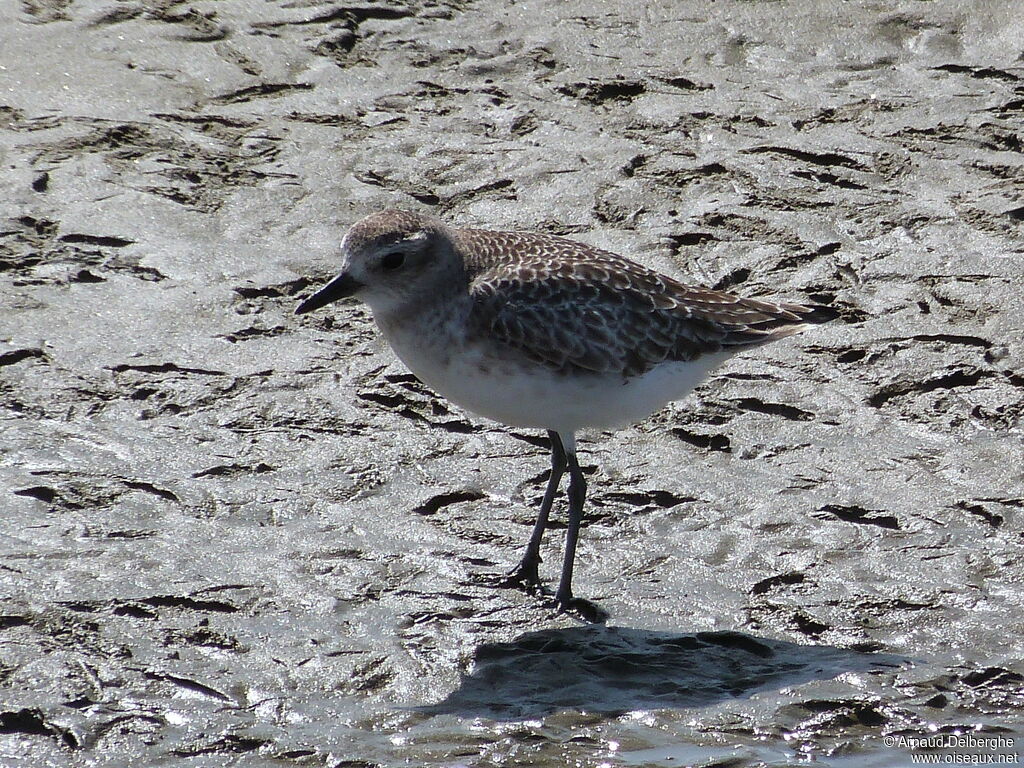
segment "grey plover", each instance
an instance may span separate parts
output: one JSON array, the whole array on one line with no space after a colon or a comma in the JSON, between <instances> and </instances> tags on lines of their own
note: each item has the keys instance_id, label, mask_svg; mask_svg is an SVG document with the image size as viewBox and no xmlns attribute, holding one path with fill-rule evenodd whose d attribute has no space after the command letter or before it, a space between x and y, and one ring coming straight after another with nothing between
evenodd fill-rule
<instances>
[{"instance_id":1,"label":"grey plover","mask_svg":"<svg viewBox=\"0 0 1024 768\"><path fill-rule=\"evenodd\" d=\"M525 554L508 579L531 589L539 588L540 544L562 476L569 470L568 523L561 577L555 598L561 611L582 602L572 596L572 574L587 485L577 459L575 433L582 428L612 428L643 419L673 400L683 397L732 354L802 331L821 308L741 298L721 291L686 285L613 253L553 235L450 227L428 215L387 209L354 223L341 243L342 272L297 307L302 315L351 295L365 302L397 356L426 384L465 409L507 425L545 429L551 441L551 473Z\"/></svg>"}]
</instances>

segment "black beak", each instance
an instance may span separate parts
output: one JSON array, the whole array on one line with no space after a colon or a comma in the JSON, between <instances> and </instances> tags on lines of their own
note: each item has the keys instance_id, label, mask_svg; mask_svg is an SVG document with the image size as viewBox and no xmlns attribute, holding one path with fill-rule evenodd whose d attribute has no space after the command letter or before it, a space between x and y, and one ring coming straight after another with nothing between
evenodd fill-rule
<instances>
[{"instance_id":1,"label":"black beak","mask_svg":"<svg viewBox=\"0 0 1024 768\"><path fill-rule=\"evenodd\" d=\"M342 273L336 277L314 294L303 301L295 310L295 314L300 315L316 310L338 300L352 296L362 287L362 283L356 280L346 273Z\"/></svg>"}]
</instances>

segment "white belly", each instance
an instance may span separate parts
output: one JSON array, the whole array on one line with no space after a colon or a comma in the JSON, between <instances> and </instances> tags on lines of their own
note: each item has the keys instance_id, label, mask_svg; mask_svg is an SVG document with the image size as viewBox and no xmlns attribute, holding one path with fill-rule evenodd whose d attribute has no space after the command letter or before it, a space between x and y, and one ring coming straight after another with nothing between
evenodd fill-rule
<instances>
[{"instance_id":1,"label":"white belly","mask_svg":"<svg viewBox=\"0 0 1024 768\"><path fill-rule=\"evenodd\" d=\"M642 375L625 379L620 375L583 373L557 374L537 365L525 366L517 362L499 360L475 347L431 348L399 334L390 338L393 349L410 370L437 392L466 410L511 426L539 428L567 433L584 428L613 428L640 421L672 401L683 397L704 380L708 373L731 356L728 352L705 356L693 362L666 362Z\"/></svg>"}]
</instances>

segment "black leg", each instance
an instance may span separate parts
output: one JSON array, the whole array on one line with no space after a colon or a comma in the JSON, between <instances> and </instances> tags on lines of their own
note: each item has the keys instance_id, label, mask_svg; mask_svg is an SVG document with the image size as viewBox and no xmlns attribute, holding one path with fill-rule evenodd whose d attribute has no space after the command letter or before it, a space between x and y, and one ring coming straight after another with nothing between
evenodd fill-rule
<instances>
[{"instance_id":1,"label":"black leg","mask_svg":"<svg viewBox=\"0 0 1024 768\"><path fill-rule=\"evenodd\" d=\"M546 529L551 508L562 476L567 466L566 453L560 436L554 431L548 432L551 443L551 471L548 483L537 518L523 557L519 565L510 573L507 581L527 587L538 587L540 583L538 568L541 561L540 548L543 535Z\"/></svg>"},{"instance_id":2,"label":"black leg","mask_svg":"<svg viewBox=\"0 0 1024 768\"><path fill-rule=\"evenodd\" d=\"M570 481L568 490L569 504L569 516L561 578L555 599L561 611L568 610L575 602L572 593L572 578L575 555L583 513L583 506L587 488L585 479L579 466L575 450L571 450L567 456Z\"/></svg>"}]
</instances>

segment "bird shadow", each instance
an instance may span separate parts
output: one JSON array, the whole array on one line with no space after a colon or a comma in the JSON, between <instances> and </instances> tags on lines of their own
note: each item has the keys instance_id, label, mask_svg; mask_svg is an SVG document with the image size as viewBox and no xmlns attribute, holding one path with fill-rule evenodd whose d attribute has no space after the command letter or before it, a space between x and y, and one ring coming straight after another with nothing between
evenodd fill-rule
<instances>
[{"instance_id":1,"label":"bird shadow","mask_svg":"<svg viewBox=\"0 0 1024 768\"><path fill-rule=\"evenodd\" d=\"M868 653L821 645L803 645L731 631L703 632L684 634L597 625L528 632L509 642L481 644L476 650L471 671L463 676L460 686L440 703L412 708L427 715L450 714L508 720L536 718L567 709L612 715L635 710L702 707L729 699L748 697L760 691L797 685L805 682L830 679L847 672L860 672L904 666L912 660L884 653Z\"/></svg>"}]
</instances>

